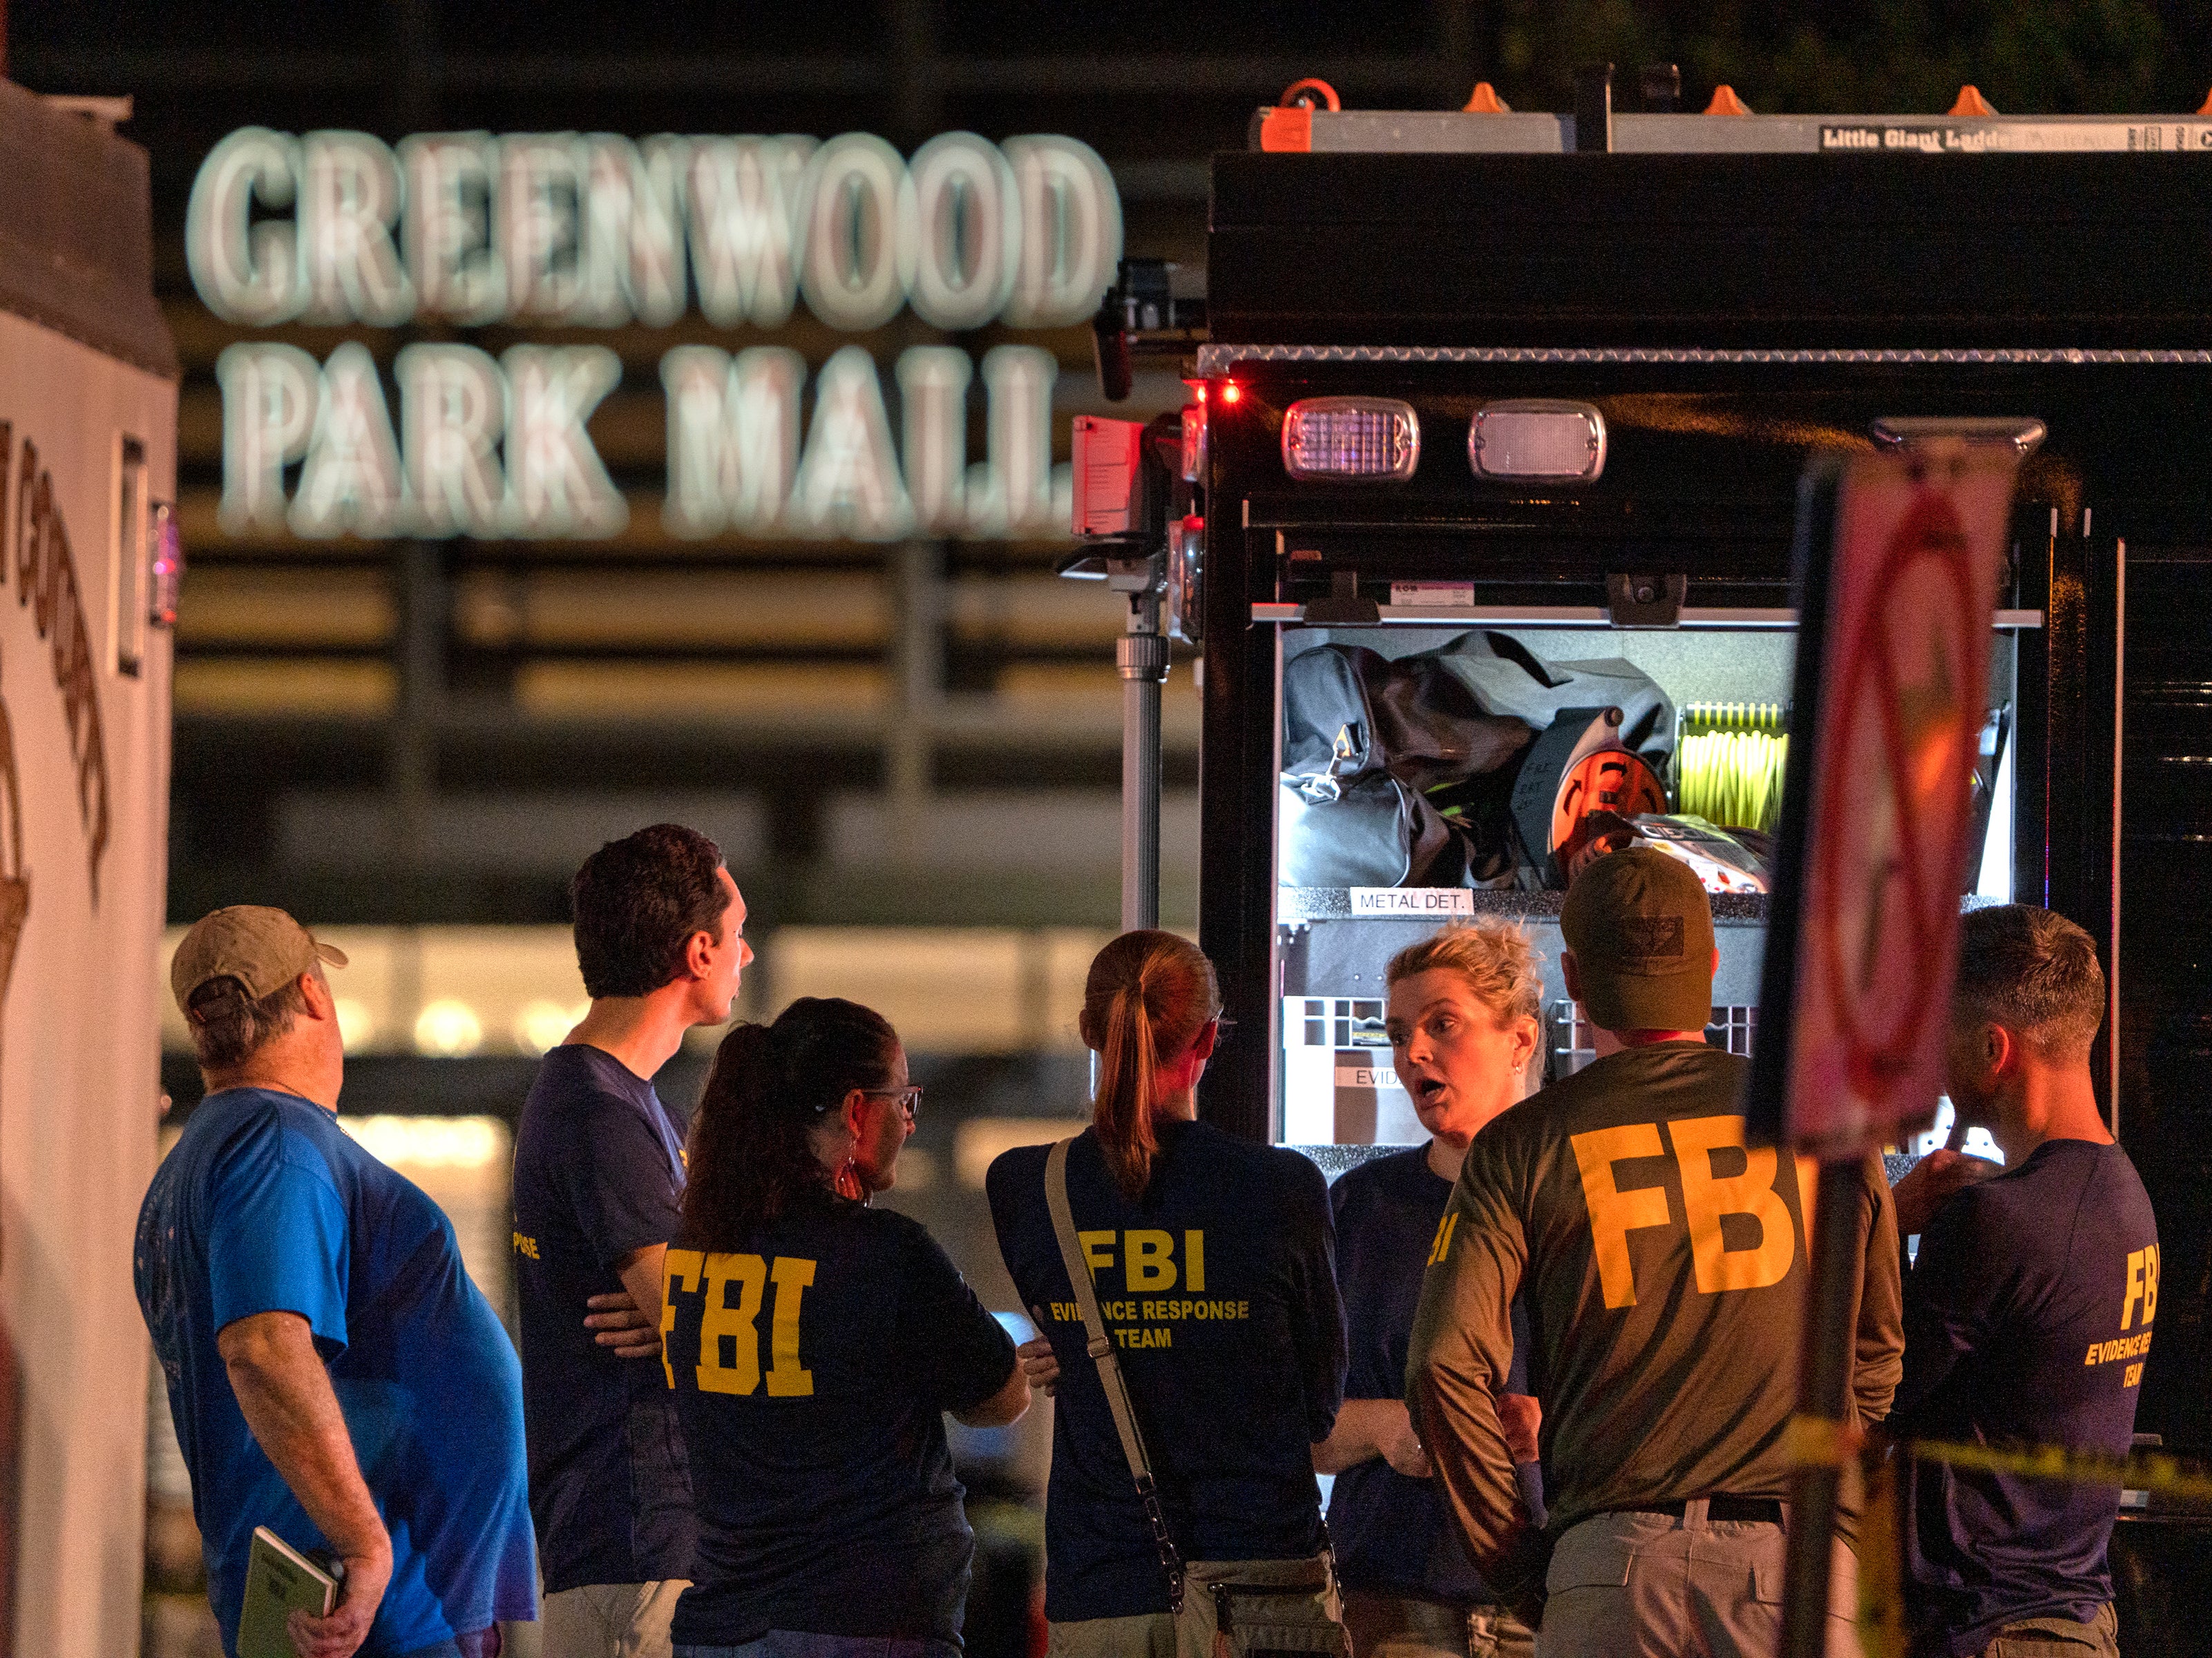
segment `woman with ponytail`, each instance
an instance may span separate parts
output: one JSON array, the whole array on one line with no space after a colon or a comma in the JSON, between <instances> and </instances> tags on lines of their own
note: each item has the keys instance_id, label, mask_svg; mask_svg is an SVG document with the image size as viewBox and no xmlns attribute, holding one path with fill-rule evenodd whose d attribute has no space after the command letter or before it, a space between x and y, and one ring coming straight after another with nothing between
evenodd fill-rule
<instances>
[{"instance_id":1,"label":"woman with ponytail","mask_svg":"<svg viewBox=\"0 0 2212 1658\"><path fill-rule=\"evenodd\" d=\"M1097 1058L1090 1127L1060 1149L1031 1145L1002 1154L989 1168L986 1185L1005 1264L1045 1336L1021 1350L1032 1380L1057 1390L1047 1518L1046 1611L1053 1658L1241 1654L1247 1642L1320 1652L1345 1650L1313 1469L1312 1446L1328 1438L1343 1394L1345 1342L1327 1187L1317 1167L1298 1153L1243 1142L1196 1118L1195 1088L1221 1033L1220 1000L1212 965L1191 943L1173 933L1152 929L1121 934L1091 966L1079 1028ZM1178 1585L1126 1455L1106 1374L1087 1347L1084 1306L1066 1263L1072 1251L1084 1260L1183 1582ZM1064 1249L1047 1190L1056 1165L1064 1180L1072 1239ZM1233 1609L1229 1629L1216 1626L1224 1595Z\"/></svg>"},{"instance_id":2,"label":"woman with ponytail","mask_svg":"<svg viewBox=\"0 0 2212 1658\"><path fill-rule=\"evenodd\" d=\"M690 1133L688 1185L665 1277L665 1357L690 1459L698 1521L697 1558L672 1619L674 1658L957 1658L974 1545L947 1447L943 1412L975 1426L1006 1425L1024 1413L1030 1391L1010 1339L919 1223L867 1201L890 1185L921 1102L896 1032L877 1012L842 999L801 999L769 1025L740 1024L721 1043Z\"/></svg>"}]
</instances>

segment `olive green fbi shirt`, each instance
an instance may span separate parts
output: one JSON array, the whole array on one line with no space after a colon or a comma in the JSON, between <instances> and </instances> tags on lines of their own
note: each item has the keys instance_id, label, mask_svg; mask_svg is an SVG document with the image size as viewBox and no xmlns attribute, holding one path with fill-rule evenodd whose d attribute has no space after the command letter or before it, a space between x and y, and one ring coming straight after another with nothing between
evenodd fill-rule
<instances>
[{"instance_id":1,"label":"olive green fbi shirt","mask_svg":"<svg viewBox=\"0 0 2212 1658\"><path fill-rule=\"evenodd\" d=\"M1747 1146L1741 1093L1749 1062L1688 1039L1632 1048L1600 1060L1504 1113L1475 1138L1432 1247L1409 1351L1407 1400L1481 1572L1508 1601L1540 1592L1546 1548L1518 1508L1513 1461L1493 1404L1514 1355L1509 1310L1517 1291L1525 1295L1552 1536L1598 1512L1717 1495L1786 1497L1785 1424L1795 1409L1815 1167L1772 1148ZM1885 1418L1902 1368L1901 1285L1894 1209L1879 1157L1870 1154L1856 1172L1864 1271L1856 1308L1853 1402L1863 1424Z\"/></svg>"}]
</instances>

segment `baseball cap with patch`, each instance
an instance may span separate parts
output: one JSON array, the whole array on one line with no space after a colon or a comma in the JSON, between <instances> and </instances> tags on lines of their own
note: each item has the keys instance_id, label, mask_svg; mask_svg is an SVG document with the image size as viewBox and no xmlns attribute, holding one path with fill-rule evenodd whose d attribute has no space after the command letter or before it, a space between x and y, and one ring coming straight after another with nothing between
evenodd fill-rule
<instances>
[{"instance_id":1,"label":"baseball cap with patch","mask_svg":"<svg viewBox=\"0 0 2212 1658\"><path fill-rule=\"evenodd\" d=\"M192 995L210 981L225 976L238 979L249 999L258 1002L309 970L318 960L338 968L347 965L348 957L334 946L320 942L284 910L268 907L240 904L214 910L192 926L177 948L170 967L172 989L179 1010L188 1012Z\"/></svg>"},{"instance_id":2,"label":"baseball cap with patch","mask_svg":"<svg viewBox=\"0 0 2212 1658\"><path fill-rule=\"evenodd\" d=\"M1559 920L1565 943L1574 957L1584 1008L1593 1023L1607 1030L1700 1030L1710 1020L1715 938L1709 900L1696 874L1677 859L1650 848L1632 848L1600 856L1580 871L1570 890Z\"/></svg>"}]
</instances>

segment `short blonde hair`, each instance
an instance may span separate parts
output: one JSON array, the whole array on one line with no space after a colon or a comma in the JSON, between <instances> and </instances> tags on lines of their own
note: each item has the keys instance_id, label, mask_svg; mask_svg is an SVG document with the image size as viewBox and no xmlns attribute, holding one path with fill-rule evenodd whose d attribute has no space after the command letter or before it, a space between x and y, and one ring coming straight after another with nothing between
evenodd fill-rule
<instances>
[{"instance_id":1,"label":"short blonde hair","mask_svg":"<svg viewBox=\"0 0 2212 1658\"><path fill-rule=\"evenodd\" d=\"M1541 1003L1540 957L1521 926L1509 921L1486 920L1451 924L1439 932L1397 952L1388 963L1386 975L1389 985L1425 972L1443 970L1458 973L1478 999L1490 1009L1500 1025L1520 1017L1539 1017Z\"/></svg>"}]
</instances>

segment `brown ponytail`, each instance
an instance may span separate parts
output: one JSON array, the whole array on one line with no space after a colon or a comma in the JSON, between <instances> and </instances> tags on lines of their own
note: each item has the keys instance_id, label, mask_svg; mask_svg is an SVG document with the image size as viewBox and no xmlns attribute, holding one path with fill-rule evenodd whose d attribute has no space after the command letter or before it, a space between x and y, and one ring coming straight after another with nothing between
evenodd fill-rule
<instances>
[{"instance_id":1,"label":"brown ponytail","mask_svg":"<svg viewBox=\"0 0 2212 1658\"><path fill-rule=\"evenodd\" d=\"M1092 1100L1094 1127L1117 1187L1127 1201L1136 1201L1146 1189L1158 1144L1153 1120L1158 1102L1157 1080L1160 1067L1182 1055L1221 1006L1212 966L1196 947L1176 933L1144 929L1121 934L1097 953L1089 971L1080 1023L1084 1041L1099 1054L1098 1083Z\"/></svg>"}]
</instances>

